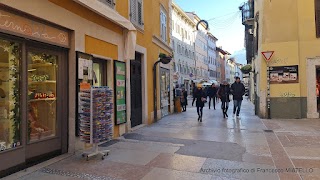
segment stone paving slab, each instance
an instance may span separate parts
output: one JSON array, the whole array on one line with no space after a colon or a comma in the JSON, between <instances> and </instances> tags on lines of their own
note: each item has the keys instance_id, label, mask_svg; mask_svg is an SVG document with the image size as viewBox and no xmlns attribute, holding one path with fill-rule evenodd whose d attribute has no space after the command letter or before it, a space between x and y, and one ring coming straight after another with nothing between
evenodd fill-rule
<instances>
[{"instance_id":1,"label":"stone paving slab","mask_svg":"<svg viewBox=\"0 0 320 180\"><path fill-rule=\"evenodd\" d=\"M151 172L146 175L142 180L211 180L213 177L210 175L206 174L194 173L182 171L172 170L160 168L154 168Z\"/></svg>"},{"instance_id":2,"label":"stone paving slab","mask_svg":"<svg viewBox=\"0 0 320 180\"><path fill-rule=\"evenodd\" d=\"M206 160L206 158L197 157L193 156L189 156L176 154L161 154L158 156L147 165L148 166L153 167L164 168L168 169L184 171L191 172L199 172L202 166Z\"/></svg>"},{"instance_id":3,"label":"stone paving slab","mask_svg":"<svg viewBox=\"0 0 320 180\"><path fill-rule=\"evenodd\" d=\"M217 176L220 176L228 178L234 178L250 180L271 180L275 179L274 180L278 179L277 173L267 172L263 170L274 169L276 168L273 166L261 164L257 164L244 162L240 162L224 160L211 159L207 159L202 167L203 168L199 171L204 174L209 174Z\"/></svg>"},{"instance_id":4,"label":"stone paving slab","mask_svg":"<svg viewBox=\"0 0 320 180\"><path fill-rule=\"evenodd\" d=\"M303 179L320 179L320 120L262 120L255 116L252 103L245 100L242 105L241 120L237 120L231 117L233 103L230 103L229 118L223 119L219 103L216 110L208 109L207 103L204 109L204 118L202 124L197 121L196 108L189 105L186 112L170 115L151 125L143 127L125 135L117 140L101 145L101 149L111 149L110 155L104 160L99 157L94 157L87 161L81 157L80 152L73 156L46 166L35 172L20 178L25 180L48 179L103 179L126 180L153 179L170 180L208 179L213 180L251 179L264 180L282 179L286 180ZM294 171L287 172L285 168L302 168L306 170L312 169L312 172L300 172ZM277 174L275 170L284 171ZM243 171L250 169L249 173ZM258 172L257 168L263 169ZM268 132L264 130L272 130Z\"/></svg>"}]
</instances>

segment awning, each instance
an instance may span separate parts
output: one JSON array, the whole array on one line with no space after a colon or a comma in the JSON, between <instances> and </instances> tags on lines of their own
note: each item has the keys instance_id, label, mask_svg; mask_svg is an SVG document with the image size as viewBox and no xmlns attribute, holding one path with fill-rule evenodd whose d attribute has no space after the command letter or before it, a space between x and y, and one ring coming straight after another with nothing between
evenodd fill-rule
<instances>
[{"instance_id":1,"label":"awning","mask_svg":"<svg viewBox=\"0 0 320 180\"><path fill-rule=\"evenodd\" d=\"M122 16L116 11L110 8L105 4L99 1L95 0L74 0L74 1L96 13L122 27L126 30L124 34L125 38L125 43L124 58L125 60L134 59L135 57L136 36L136 29L132 23L129 20Z\"/></svg>"}]
</instances>

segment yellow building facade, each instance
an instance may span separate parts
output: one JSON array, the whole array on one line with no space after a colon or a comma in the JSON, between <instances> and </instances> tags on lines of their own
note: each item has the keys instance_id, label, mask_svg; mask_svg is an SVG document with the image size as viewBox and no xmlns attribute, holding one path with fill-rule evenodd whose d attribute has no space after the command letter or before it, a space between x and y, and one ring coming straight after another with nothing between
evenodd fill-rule
<instances>
[{"instance_id":1,"label":"yellow building facade","mask_svg":"<svg viewBox=\"0 0 320 180\"><path fill-rule=\"evenodd\" d=\"M171 28L171 0L123 0L119 1L77 0L45 0L19 1L1 0L0 5L0 54L1 60L0 67L9 70L1 73L1 77L14 76L6 82L1 84L5 90L0 103L0 116L6 120L0 120L0 131L8 133L0 133L0 142L1 148L0 157L5 163L0 164L0 177L5 176L9 168L20 166L26 167L31 159L39 159L50 156L74 152L90 146L85 146L81 140L81 136L79 112L83 110L79 102L79 93L90 86L109 86L113 91L112 135L116 138L131 130L155 122L155 112L157 112L157 120L173 111L172 86L171 82L172 64L156 64L156 85L154 89L154 64L160 60L159 56L169 57L173 53L170 46Z\"/></svg>"},{"instance_id":2,"label":"yellow building facade","mask_svg":"<svg viewBox=\"0 0 320 180\"><path fill-rule=\"evenodd\" d=\"M132 96L130 104L139 105L130 109L132 116L128 125L129 129L133 127L145 124L150 124L154 122L154 106L155 108L154 93L153 66L159 59L159 54L164 54L168 56L172 56L172 49L170 45L171 29L171 0L155 0L151 1L143 0L127 0L123 1L118 1L119 13L133 23L137 30L136 57L132 62L130 70L132 70L137 67L142 69L137 75L132 72L131 77L142 77L132 80L138 82L137 84L131 84L131 96ZM173 111L173 98L172 75L173 71L172 63L166 65L161 63L157 67L156 79L157 83L156 87L157 95L156 99L157 107L157 120ZM142 6L141 15L139 15L140 10L135 11L135 3L138 3L137 7ZM138 12L137 16L134 15Z\"/></svg>"},{"instance_id":3,"label":"yellow building facade","mask_svg":"<svg viewBox=\"0 0 320 180\"><path fill-rule=\"evenodd\" d=\"M248 31L253 32L254 40L254 57L252 62L253 68L252 76L253 74L252 85L255 93L254 96L256 108L256 113L262 117L266 118L269 116L272 118L319 118L318 107L319 100L317 93L320 59L320 51L316 48L320 46L320 40L317 35L317 21L320 17L316 17L317 4L320 5L320 1L308 0L297 0L265 1L254 0L254 17L252 20L253 29ZM261 53L268 51L275 51L268 64ZM268 93L268 84L267 73L268 65L270 68L270 93ZM268 97L270 97L270 109L268 114Z\"/></svg>"}]
</instances>

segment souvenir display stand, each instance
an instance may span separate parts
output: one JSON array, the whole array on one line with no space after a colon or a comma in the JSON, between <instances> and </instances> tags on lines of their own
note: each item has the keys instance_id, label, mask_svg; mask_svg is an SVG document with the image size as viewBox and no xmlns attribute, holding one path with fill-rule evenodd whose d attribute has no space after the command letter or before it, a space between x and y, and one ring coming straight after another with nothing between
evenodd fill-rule
<instances>
[{"instance_id":1,"label":"souvenir display stand","mask_svg":"<svg viewBox=\"0 0 320 180\"><path fill-rule=\"evenodd\" d=\"M92 151L83 153L82 157L86 157L87 161L90 157L98 155L102 155L102 159L109 154L110 150L105 150L99 151L98 146L99 144L103 143L112 139L112 119L111 121L113 111L112 94L113 94L112 90L108 87L91 87L91 89L84 90L80 90L79 97L79 111L80 117L79 115L80 121L79 119L80 125L80 139L87 144L93 145Z\"/></svg>"}]
</instances>

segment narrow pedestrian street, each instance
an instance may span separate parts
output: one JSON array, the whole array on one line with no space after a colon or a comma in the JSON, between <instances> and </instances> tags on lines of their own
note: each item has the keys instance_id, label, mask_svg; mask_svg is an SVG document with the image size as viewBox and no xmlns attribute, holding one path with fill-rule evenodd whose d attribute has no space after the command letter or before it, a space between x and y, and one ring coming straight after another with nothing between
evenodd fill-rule
<instances>
[{"instance_id":1,"label":"narrow pedestrian street","mask_svg":"<svg viewBox=\"0 0 320 180\"><path fill-rule=\"evenodd\" d=\"M230 179L272 180L277 179L291 180L300 179L320 179L320 120L261 120L254 115L254 108L250 101L244 100L241 113L241 120L232 119L232 107L229 108L229 119L223 119L220 107L221 103L217 105L216 110L208 109L208 103L204 109L204 116L202 124L197 121L196 108L190 106L191 102L189 98L189 105L186 112L168 116L156 123L126 134L117 140L104 144L103 148L111 150L110 154L103 160L99 157L95 157L87 161L81 157L81 152L52 164L45 162L47 166L39 168L37 171L30 173L29 170L12 175L4 179L20 179L24 180L43 179L47 180L64 179L95 179L118 180L122 179L133 180L171 180Z\"/></svg>"}]
</instances>

